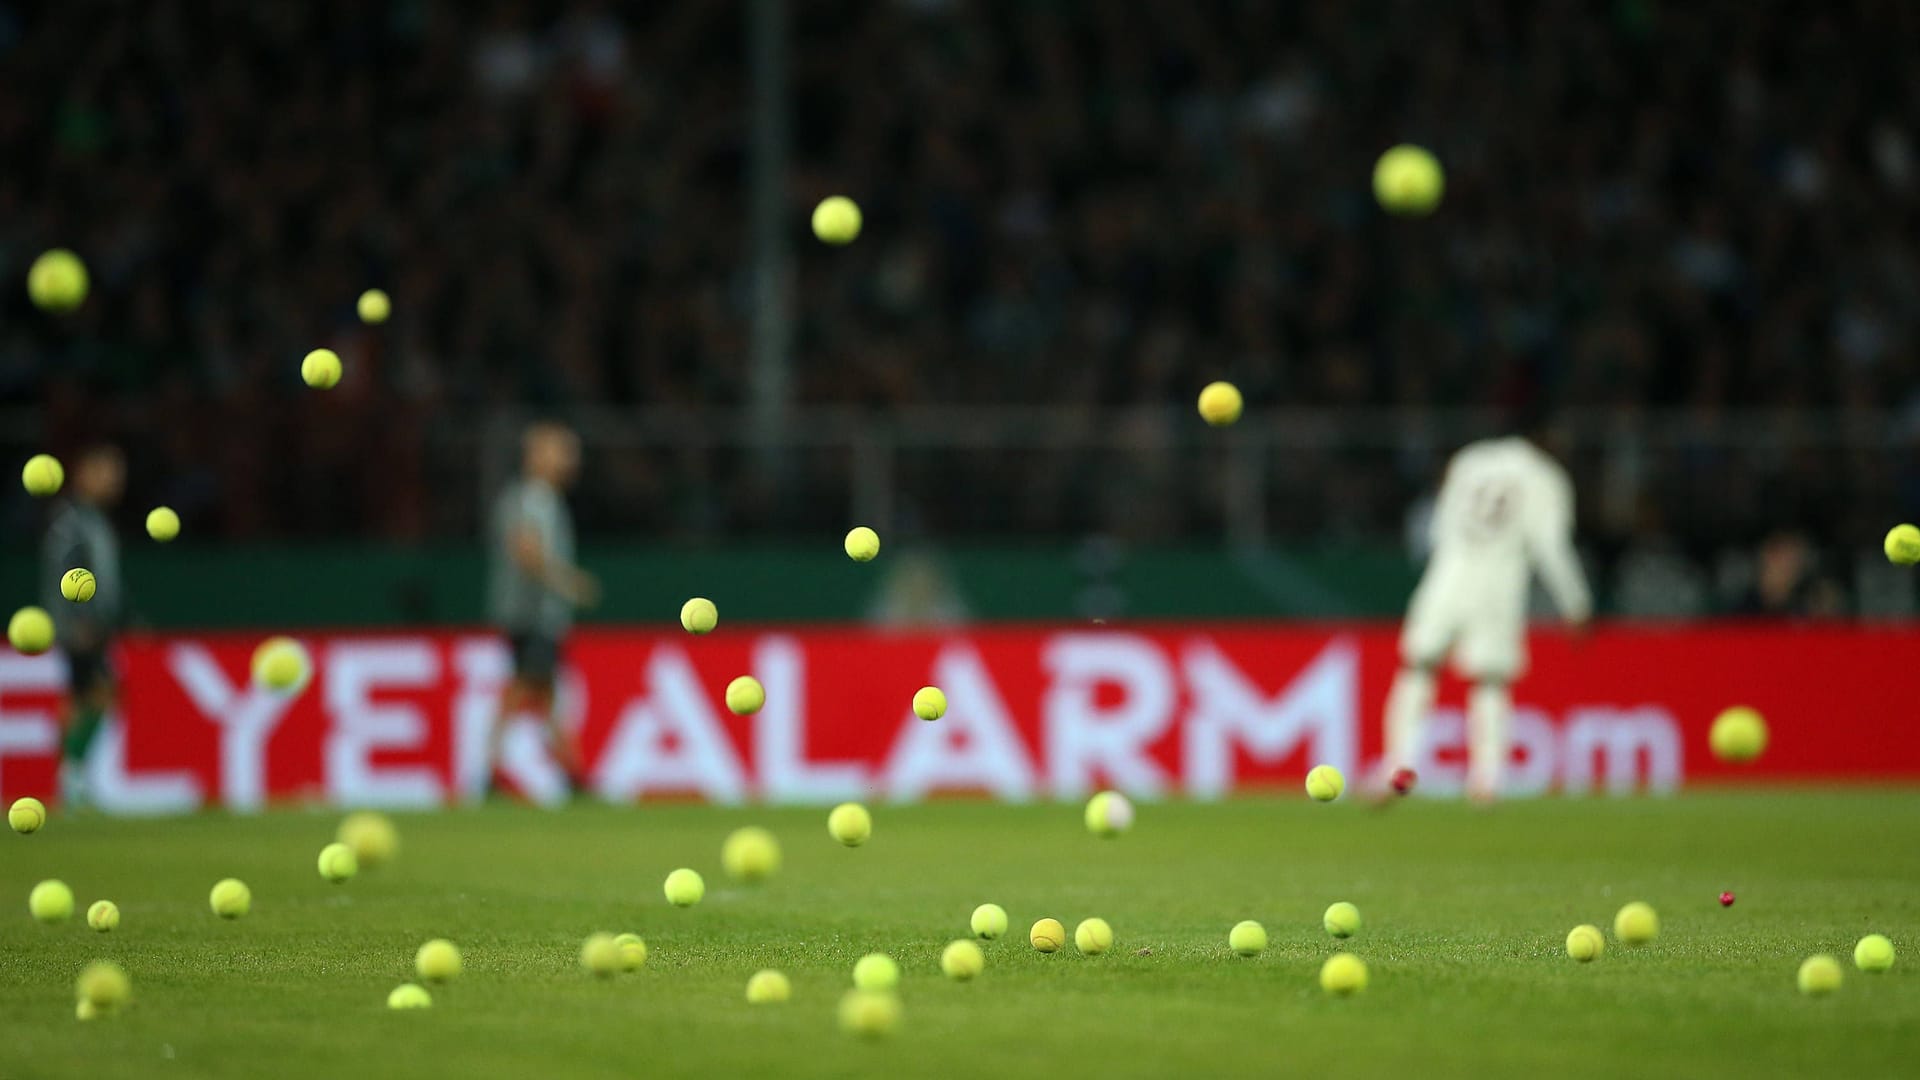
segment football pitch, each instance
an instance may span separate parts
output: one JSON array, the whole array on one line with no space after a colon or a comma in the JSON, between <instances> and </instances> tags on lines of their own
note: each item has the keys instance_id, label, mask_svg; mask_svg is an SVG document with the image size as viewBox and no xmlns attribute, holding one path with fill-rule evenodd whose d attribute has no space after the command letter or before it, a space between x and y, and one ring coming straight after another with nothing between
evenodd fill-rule
<instances>
[{"instance_id":1,"label":"football pitch","mask_svg":"<svg viewBox=\"0 0 1920 1080\"><path fill-rule=\"evenodd\" d=\"M1664 799L1528 801L1489 810L1413 799L1382 812L1297 798L1143 805L1132 832L1110 841L1086 833L1078 806L949 802L875 809L874 837L848 850L826 836L824 809L586 806L554 812L503 806L397 818L399 858L336 887L314 871L338 815L300 812L140 821L57 817L35 836L0 835L0 875L11 898L0 922L0 1077L750 1076L825 1077L1302 1076L1306 1077L1912 1076L1920 1036L1920 791L1713 793ZM855 959L871 950L891 953L902 966L900 1026L876 1042L841 1033L834 1012ZM1566 957L1565 934L1638 898L1659 910L1659 939L1637 949L1614 942L1590 965ZM413 950L436 935L462 946L466 972L424 1011L388 1011L387 991L412 977ZM1013 929L988 945L985 973L964 985L941 975L937 956L986 900L1006 907ZM722 838L745 823L770 827L785 849L782 872L757 887L729 883L718 865ZM117 959L133 977L133 1004L116 1017L76 1021L73 979L94 958ZM1033 951L1025 929L1043 915L1074 924L1096 914L1113 924L1116 947L1101 957ZM651 951L642 971L599 980L577 966L581 939L594 930L639 932ZM1329 998L1316 983L1322 960L1344 947L1367 961L1371 986L1353 998ZM74 887L76 918L48 927L28 917L26 893L48 876ZM1815 951L1840 956L1847 974L1837 994L1809 999L1795 989L1796 966ZM208 888L227 875L252 885L252 914L227 923L208 912ZM1852 944L1871 930L1888 934L1904 954L1881 976L1854 970ZM707 876L705 902L676 910L661 897L664 875L683 865ZM765 966L785 970L794 986L787 1005L747 1005L746 979ZM1227 950L1227 931L1242 918L1264 922L1272 947L1249 960ZM1344 944L1323 932L1320 913L1338 899L1359 905L1365 925ZM118 902L123 922L111 935L87 930L83 910L99 897Z\"/></svg>"}]
</instances>

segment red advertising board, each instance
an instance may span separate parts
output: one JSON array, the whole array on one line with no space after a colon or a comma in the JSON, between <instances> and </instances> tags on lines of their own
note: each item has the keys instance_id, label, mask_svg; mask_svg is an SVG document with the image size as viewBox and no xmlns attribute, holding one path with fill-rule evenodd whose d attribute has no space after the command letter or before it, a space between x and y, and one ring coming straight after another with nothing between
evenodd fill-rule
<instances>
[{"instance_id":1,"label":"red advertising board","mask_svg":"<svg viewBox=\"0 0 1920 1080\"><path fill-rule=\"evenodd\" d=\"M626 629L584 629L568 644L562 690L596 793L617 802L655 797L820 802L855 796L903 801L958 791L1009 799L1072 798L1109 785L1140 796L1218 797L1243 789L1296 784L1311 765L1328 761L1355 777L1379 755L1379 711L1396 664L1395 627L1241 623L1120 627L974 627L948 632L893 633L841 626L725 630L709 637ZM1516 688L1515 752L1506 794L1660 792L1699 782L1920 780L1920 631L1893 628L1694 625L1669 629L1615 626L1582 643L1536 633L1532 669ZM111 811L166 812L216 804L248 810L278 799L425 807L471 797L484 781L489 728L508 663L503 643L484 631L304 635L314 660L310 682L291 695L249 685L248 662L258 637L241 635L139 636L119 645L124 701L85 769L93 797ZM54 792L62 659L0 654L0 798ZM1757 764L1730 767L1707 753L1710 720L1732 704L1752 705L1770 720L1772 743ZM1463 764L1460 686L1446 685L1421 773L1425 794L1457 792ZM558 798L562 785L532 724L514 725L505 741L504 770L530 798ZM768 703L756 716L734 717L721 703L726 682L746 672L763 681ZM941 685L952 705L939 722L918 721L908 705L917 687Z\"/></svg>"}]
</instances>

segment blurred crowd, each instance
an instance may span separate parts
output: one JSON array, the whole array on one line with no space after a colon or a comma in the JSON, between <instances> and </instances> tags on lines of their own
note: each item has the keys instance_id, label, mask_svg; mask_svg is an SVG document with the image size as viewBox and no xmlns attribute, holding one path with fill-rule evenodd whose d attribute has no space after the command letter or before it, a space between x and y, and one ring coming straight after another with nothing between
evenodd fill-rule
<instances>
[{"instance_id":1,"label":"blurred crowd","mask_svg":"<svg viewBox=\"0 0 1920 1080\"><path fill-rule=\"evenodd\" d=\"M1255 407L1374 410L1562 405L1614 418L1681 413L1714 439L1625 463L1602 444L1574 462L1594 546L1610 562L1669 549L1699 569L1721 551L1791 533L1827 559L1920 509L1920 67L1920 6L1896 0L1800 2L1225 0L788 0L795 401L885 410L920 405L1163 406L1182 423L1202 382L1231 377ZM747 398L752 300L747 167L752 102L746 2L154 1L141 5L0 3L0 268L14 281L41 248L73 246L92 266L96 293L78 316L52 321L10 288L0 306L0 405L36 410L52 446L104 433L130 445L138 498L179 504L200 532L236 539L355 534L405 540L463 533L475 520L473 419L505 405L550 411L741 406ZM764 482L635 453L607 456L582 494L583 522L647 531L816 528L804 508L844 504L845 472L812 470L773 508ZM1005 511L925 527L1119 531L1190 541L1218 526L1188 471L1148 468L1070 514L1023 493L1049 481L1015 460L983 459L907 474ZM1275 519L1281 536L1395 535L1405 504L1434 482L1435 462L1386 456L1364 468L1303 468ZM1367 179L1375 156L1400 140L1431 146L1448 168L1446 202L1430 220L1388 219L1372 204ZM1849 447L1726 449L1745 409L1860 418L1879 426ZM867 232L850 249L825 249L804 235L808 207L833 191L861 201ZM298 357L320 343L348 358L348 381L318 402L297 384ZM373 331L353 319L353 297L372 284L395 296L394 321ZM1079 497L1108 478L1081 463L1050 478Z\"/></svg>"}]
</instances>

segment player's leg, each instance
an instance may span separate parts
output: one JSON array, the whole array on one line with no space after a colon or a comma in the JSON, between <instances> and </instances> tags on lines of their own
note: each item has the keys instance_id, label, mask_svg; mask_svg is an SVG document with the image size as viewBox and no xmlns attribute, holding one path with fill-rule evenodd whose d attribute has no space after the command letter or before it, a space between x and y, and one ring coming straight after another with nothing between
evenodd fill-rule
<instances>
[{"instance_id":1,"label":"player's leg","mask_svg":"<svg viewBox=\"0 0 1920 1080\"><path fill-rule=\"evenodd\" d=\"M69 691L63 712L62 759L60 769L61 798L67 805L77 806L86 802L85 779L85 762L106 715L114 703L115 686L104 648L89 650L73 650L68 653Z\"/></svg>"},{"instance_id":2,"label":"player's leg","mask_svg":"<svg viewBox=\"0 0 1920 1080\"><path fill-rule=\"evenodd\" d=\"M1431 568L1413 596L1399 645L1402 663L1386 698L1383 717L1384 751L1380 769L1369 786L1382 798L1389 792L1404 794L1411 788L1437 690L1437 670L1451 646L1457 623L1444 578Z\"/></svg>"},{"instance_id":3,"label":"player's leg","mask_svg":"<svg viewBox=\"0 0 1920 1080\"><path fill-rule=\"evenodd\" d=\"M1503 680L1487 679L1475 683L1469 695L1467 715L1469 742L1468 796L1478 802L1489 802L1498 795L1511 751L1510 738L1513 708L1509 684Z\"/></svg>"}]
</instances>

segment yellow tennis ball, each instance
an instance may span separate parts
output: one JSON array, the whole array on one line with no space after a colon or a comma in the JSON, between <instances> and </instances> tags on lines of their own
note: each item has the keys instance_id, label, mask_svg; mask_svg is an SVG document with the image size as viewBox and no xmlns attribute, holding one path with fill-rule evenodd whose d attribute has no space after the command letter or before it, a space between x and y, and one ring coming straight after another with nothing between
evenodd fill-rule
<instances>
[{"instance_id":1,"label":"yellow tennis ball","mask_svg":"<svg viewBox=\"0 0 1920 1080\"><path fill-rule=\"evenodd\" d=\"M680 620L683 627L688 632L699 635L711 632L717 626L717 606L710 600L699 596L686 601L680 612Z\"/></svg>"},{"instance_id":2,"label":"yellow tennis ball","mask_svg":"<svg viewBox=\"0 0 1920 1080\"><path fill-rule=\"evenodd\" d=\"M27 795L16 800L9 807L8 818L9 824L15 832L24 835L36 832L45 824L47 813L45 806L39 799Z\"/></svg>"},{"instance_id":3,"label":"yellow tennis ball","mask_svg":"<svg viewBox=\"0 0 1920 1080\"><path fill-rule=\"evenodd\" d=\"M1361 926L1361 915L1356 906L1349 902L1341 901L1328 906L1323 916L1323 926L1330 935L1336 938L1346 938L1352 936Z\"/></svg>"},{"instance_id":4,"label":"yellow tennis ball","mask_svg":"<svg viewBox=\"0 0 1920 1080\"><path fill-rule=\"evenodd\" d=\"M160 506L150 511L145 520L145 528L151 538L159 542L167 542L176 538L179 533L181 525L178 514L170 507Z\"/></svg>"},{"instance_id":5,"label":"yellow tennis ball","mask_svg":"<svg viewBox=\"0 0 1920 1080\"><path fill-rule=\"evenodd\" d=\"M1827 994L1837 990L1842 982L1842 967L1835 958L1826 954L1817 954L1807 958L1797 970L1797 986L1802 993L1810 996Z\"/></svg>"},{"instance_id":6,"label":"yellow tennis ball","mask_svg":"<svg viewBox=\"0 0 1920 1080\"><path fill-rule=\"evenodd\" d=\"M83 261L72 250L57 248L45 252L36 258L30 267L28 277L28 293L35 306L50 313L64 313L76 309L84 302L89 290L89 276Z\"/></svg>"},{"instance_id":7,"label":"yellow tennis ball","mask_svg":"<svg viewBox=\"0 0 1920 1080\"><path fill-rule=\"evenodd\" d=\"M1231 930L1229 936L1229 945L1233 952L1242 957L1250 957L1258 955L1268 947L1268 935L1261 923L1251 920L1245 920L1236 924Z\"/></svg>"},{"instance_id":8,"label":"yellow tennis ball","mask_svg":"<svg viewBox=\"0 0 1920 1080\"><path fill-rule=\"evenodd\" d=\"M112 1015L113 1010L102 1010L86 999L82 999L77 1002L75 1013L77 1019L84 1021L90 1021L100 1017Z\"/></svg>"},{"instance_id":9,"label":"yellow tennis ball","mask_svg":"<svg viewBox=\"0 0 1920 1080\"><path fill-rule=\"evenodd\" d=\"M663 890L666 898L671 905L678 907L690 907L700 902L704 895L704 880L698 872L688 868L680 868L670 873L665 880Z\"/></svg>"},{"instance_id":10,"label":"yellow tennis ball","mask_svg":"<svg viewBox=\"0 0 1920 1080\"><path fill-rule=\"evenodd\" d=\"M861 957L853 967L852 980L855 987L870 991L889 991L897 987L899 980L899 970L897 962L887 954L873 953Z\"/></svg>"},{"instance_id":11,"label":"yellow tennis ball","mask_svg":"<svg viewBox=\"0 0 1920 1080\"><path fill-rule=\"evenodd\" d=\"M86 918L90 929L103 933L115 930L120 925L120 913L116 904L108 900L100 900L93 903L88 909Z\"/></svg>"},{"instance_id":12,"label":"yellow tennis ball","mask_svg":"<svg viewBox=\"0 0 1920 1080\"><path fill-rule=\"evenodd\" d=\"M21 654L36 655L47 652L53 644L54 628L50 615L43 609L36 606L28 606L17 610L11 617L8 624L8 641Z\"/></svg>"},{"instance_id":13,"label":"yellow tennis ball","mask_svg":"<svg viewBox=\"0 0 1920 1080\"><path fill-rule=\"evenodd\" d=\"M959 939L948 944L942 952L940 963L943 973L955 981L968 981L979 975L984 967L984 952L973 940Z\"/></svg>"},{"instance_id":14,"label":"yellow tennis ball","mask_svg":"<svg viewBox=\"0 0 1920 1080\"><path fill-rule=\"evenodd\" d=\"M1327 802L1338 799L1344 790L1344 776L1335 766L1322 764L1312 768L1306 777L1305 788L1310 797L1316 801Z\"/></svg>"},{"instance_id":15,"label":"yellow tennis ball","mask_svg":"<svg viewBox=\"0 0 1920 1080\"><path fill-rule=\"evenodd\" d=\"M811 223L816 237L823 242L835 246L841 246L852 242L858 235L862 226L862 214L857 204L846 196L834 195L822 200L813 211Z\"/></svg>"},{"instance_id":16,"label":"yellow tennis ball","mask_svg":"<svg viewBox=\"0 0 1920 1080\"><path fill-rule=\"evenodd\" d=\"M1042 918L1034 923L1030 929L1029 940L1033 948L1043 953L1051 953L1059 950L1066 941L1066 932L1062 922L1053 918Z\"/></svg>"},{"instance_id":17,"label":"yellow tennis ball","mask_svg":"<svg viewBox=\"0 0 1920 1080\"><path fill-rule=\"evenodd\" d=\"M1130 801L1121 793L1114 791L1102 791L1094 795L1086 805L1083 816L1087 829L1098 837L1111 838L1127 831L1134 821L1134 809Z\"/></svg>"},{"instance_id":18,"label":"yellow tennis ball","mask_svg":"<svg viewBox=\"0 0 1920 1080\"><path fill-rule=\"evenodd\" d=\"M1893 527L1887 534L1884 541L1884 548L1886 556L1891 562L1900 565L1913 565L1920 562L1920 528L1912 524L1901 524Z\"/></svg>"},{"instance_id":19,"label":"yellow tennis ball","mask_svg":"<svg viewBox=\"0 0 1920 1080\"><path fill-rule=\"evenodd\" d=\"M220 918L232 920L242 917L249 913L251 904L251 892L247 885L238 879L230 878L218 881L209 894L210 909Z\"/></svg>"},{"instance_id":20,"label":"yellow tennis ball","mask_svg":"<svg viewBox=\"0 0 1920 1080\"><path fill-rule=\"evenodd\" d=\"M375 811L357 811L347 815L337 829L336 839L351 848L359 867L373 867L388 862L397 854L399 840L396 828L387 816Z\"/></svg>"},{"instance_id":21,"label":"yellow tennis ball","mask_svg":"<svg viewBox=\"0 0 1920 1080\"><path fill-rule=\"evenodd\" d=\"M898 999L892 993L855 989L845 992L836 1011L841 1028L848 1033L870 1038L882 1037L892 1031L898 1024L901 1009Z\"/></svg>"},{"instance_id":22,"label":"yellow tennis ball","mask_svg":"<svg viewBox=\"0 0 1920 1080\"><path fill-rule=\"evenodd\" d=\"M732 680L725 689L725 705L735 715L751 715L757 713L765 704L765 692L761 683L754 676L742 675Z\"/></svg>"},{"instance_id":23,"label":"yellow tennis ball","mask_svg":"<svg viewBox=\"0 0 1920 1080\"><path fill-rule=\"evenodd\" d=\"M846 554L854 561L864 563L876 558L880 548L880 541L878 535L872 528L865 526L857 526L848 532L843 543Z\"/></svg>"},{"instance_id":24,"label":"yellow tennis ball","mask_svg":"<svg viewBox=\"0 0 1920 1080\"><path fill-rule=\"evenodd\" d=\"M1008 915L1000 905L992 903L986 903L977 906L970 918L970 929L978 937L984 940L993 940L1003 935L1008 927Z\"/></svg>"},{"instance_id":25,"label":"yellow tennis ball","mask_svg":"<svg viewBox=\"0 0 1920 1080\"><path fill-rule=\"evenodd\" d=\"M597 977L609 977L621 969L624 963L623 951L615 935L599 932L591 935L583 942L579 955L579 962L584 969Z\"/></svg>"},{"instance_id":26,"label":"yellow tennis ball","mask_svg":"<svg viewBox=\"0 0 1920 1080\"><path fill-rule=\"evenodd\" d=\"M408 982L395 988L390 993L387 1000L388 1008L394 1010L409 1010L430 1008L432 1004L431 994L422 986Z\"/></svg>"},{"instance_id":27,"label":"yellow tennis ball","mask_svg":"<svg viewBox=\"0 0 1920 1080\"><path fill-rule=\"evenodd\" d=\"M648 955L648 950L645 941L638 935L630 932L617 935L614 940L621 953L621 970L628 972L637 971L644 966Z\"/></svg>"},{"instance_id":28,"label":"yellow tennis ball","mask_svg":"<svg viewBox=\"0 0 1920 1080\"><path fill-rule=\"evenodd\" d=\"M85 568L77 567L69 570L61 578L60 587L63 597L71 602L84 603L89 601L96 595L97 582L92 572Z\"/></svg>"},{"instance_id":29,"label":"yellow tennis ball","mask_svg":"<svg viewBox=\"0 0 1920 1080\"><path fill-rule=\"evenodd\" d=\"M32 496L42 498L52 496L60 490L64 481L64 470L59 460L50 454L35 454L28 459L22 471L22 481L26 491Z\"/></svg>"},{"instance_id":30,"label":"yellow tennis ball","mask_svg":"<svg viewBox=\"0 0 1920 1080\"><path fill-rule=\"evenodd\" d=\"M354 877L358 871L358 860L351 846L337 841L324 846L317 859L317 871L323 879L336 884L344 882Z\"/></svg>"},{"instance_id":31,"label":"yellow tennis ball","mask_svg":"<svg viewBox=\"0 0 1920 1080\"><path fill-rule=\"evenodd\" d=\"M782 972L770 969L762 969L751 976L746 987L746 1000L752 1004L785 1003L791 998L791 986L789 980Z\"/></svg>"},{"instance_id":32,"label":"yellow tennis ball","mask_svg":"<svg viewBox=\"0 0 1920 1080\"><path fill-rule=\"evenodd\" d=\"M1854 960L1857 968L1864 972L1877 973L1887 971L1892 965L1895 958L1895 952L1893 944L1887 936L1875 933L1867 935L1859 940L1854 951Z\"/></svg>"},{"instance_id":33,"label":"yellow tennis ball","mask_svg":"<svg viewBox=\"0 0 1920 1080\"><path fill-rule=\"evenodd\" d=\"M1401 144L1391 148L1378 159L1373 174L1373 189L1379 204L1390 213L1406 216L1422 216L1433 211L1444 195L1445 179L1441 165L1432 153L1421 147L1410 144Z\"/></svg>"},{"instance_id":34,"label":"yellow tennis ball","mask_svg":"<svg viewBox=\"0 0 1920 1080\"><path fill-rule=\"evenodd\" d=\"M1244 404L1242 394L1234 384L1223 381L1215 381L1204 387L1198 398L1198 412L1206 423L1214 427L1224 427L1235 423L1242 414Z\"/></svg>"},{"instance_id":35,"label":"yellow tennis ball","mask_svg":"<svg viewBox=\"0 0 1920 1080\"><path fill-rule=\"evenodd\" d=\"M1658 935L1659 926L1657 914L1651 906L1642 901L1634 901L1623 906L1616 914L1613 927L1616 938L1626 944L1644 944L1654 939Z\"/></svg>"},{"instance_id":36,"label":"yellow tennis ball","mask_svg":"<svg viewBox=\"0 0 1920 1080\"><path fill-rule=\"evenodd\" d=\"M130 996L131 982L126 972L117 964L107 961L95 961L85 967L75 983L78 1000L93 1005L98 1013L110 1011L125 1003Z\"/></svg>"},{"instance_id":37,"label":"yellow tennis ball","mask_svg":"<svg viewBox=\"0 0 1920 1080\"><path fill-rule=\"evenodd\" d=\"M916 716L925 721L934 721L943 717L947 710L947 699L943 691L937 687L927 686L917 691L912 698L912 707Z\"/></svg>"},{"instance_id":38,"label":"yellow tennis ball","mask_svg":"<svg viewBox=\"0 0 1920 1080\"><path fill-rule=\"evenodd\" d=\"M1084 955L1091 956L1103 954L1112 946L1114 938L1112 927L1103 919L1095 917L1083 920L1075 929L1074 940L1077 950Z\"/></svg>"},{"instance_id":39,"label":"yellow tennis ball","mask_svg":"<svg viewBox=\"0 0 1920 1080\"><path fill-rule=\"evenodd\" d=\"M1320 984L1325 992L1338 996L1348 996L1364 990L1368 983L1368 973L1364 962L1351 953L1341 952L1333 955L1326 960L1320 972Z\"/></svg>"},{"instance_id":40,"label":"yellow tennis ball","mask_svg":"<svg viewBox=\"0 0 1920 1080\"><path fill-rule=\"evenodd\" d=\"M1569 957L1580 962L1589 962L1604 954L1604 938L1599 928L1589 924L1581 924L1568 933L1565 943L1565 948Z\"/></svg>"},{"instance_id":41,"label":"yellow tennis ball","mask_svg":"<svg viewBox=\"0 0 1920 1080\"><path fill-rule=\"evenodd\" d=\"M1710 729L1709 742L1712 753L1720 760L1735 763L1745 763L1753 761L1763 753L1768 742L1769 731L1764 719L1756 710L1745 706L1734 706L1723 711L1715 719Z\"/></svg>"},{"instance_id":42,"label":"yellow tennis ball","mask_svg":"<svg viewBox=\"0 0 1920 1080\"><path fill-rule=\"evenodd\" d=\"M721 855L723 867L729 876L742 882L756 882L765 880L777 872L781 864L782 856L778 841L768 830L757 826L748 826L736 830L725 839Z\"/></svg>"},{"instance_id":43,"label":"yellow tennis ball","mask_svg":"<svg viewBox=\"0 0 1920 1080\"><path fill-rule=\"evenodd\" d=\"M872 819L868 810L858 803L844 803L835 807L830 813L828 821L828 831L833 838L848 847L862 846L870 837L872 830Z\"/></svg>"},{"instance_id":44,"label":"yellow tennis ball","mask_svg":"<svg viewBox=\"0 0 1920 1080\"><path fill-rule=\"evenodd\" d=\"M33 919L48 925L65 921L73 915L74 899L71 889L63 882L56 879L49 879L39 883L31 890L29 898L29 909Z\"/></svg>"},{"instance_id":45,"label":"yellow tennis ball","mask_svg":"<svg viewBox=\"0 0 1920 1080\"><path fill-rule=\"evenodd\" d=\"M361 294L357 301L356 307L359 318L365 323L373 325L384 323L391 313L391 302L388 294L379 289L368 289Z\"/></svg>"},{"instance_id":46,"label":"yellow tennis ball","mask_svg":"<svg viewBox=\"0 0 1920 1080\"><path fill-rule=\"evenodd\" d=\"M317 389L330 389L339 383L343 372L341 361L338 355L330 349L321 348L310 351L304 358L301 365L301 377L308 386Z\"/></svg>"},{"instance_id":47,"label":"yellow tennis ball","mask_svg":"<svg viewBox=\"0 0 1920 1080\"><path fill-rule=\"evenodd\" d=\"M429 982L449 982L460 976L463 970L463 957L457 946L447 939L432 939L420 946L416 953L415 961L416 971L421 978Z\"/></svg>"},{"instance_id":48,"label":"yellow tennis ball","mask_svg":"<svg viewBox=\"0 0 1920 1080\"><path fill-rule=\"evenodd\" d=\"M252 675L256 683L274 691L285 691L295 689L304 683L309 674L310 659L304 646L294 639L283 636L276 636L268 639L257 647L252 657Z\"/></svg>"}]
</instances>

